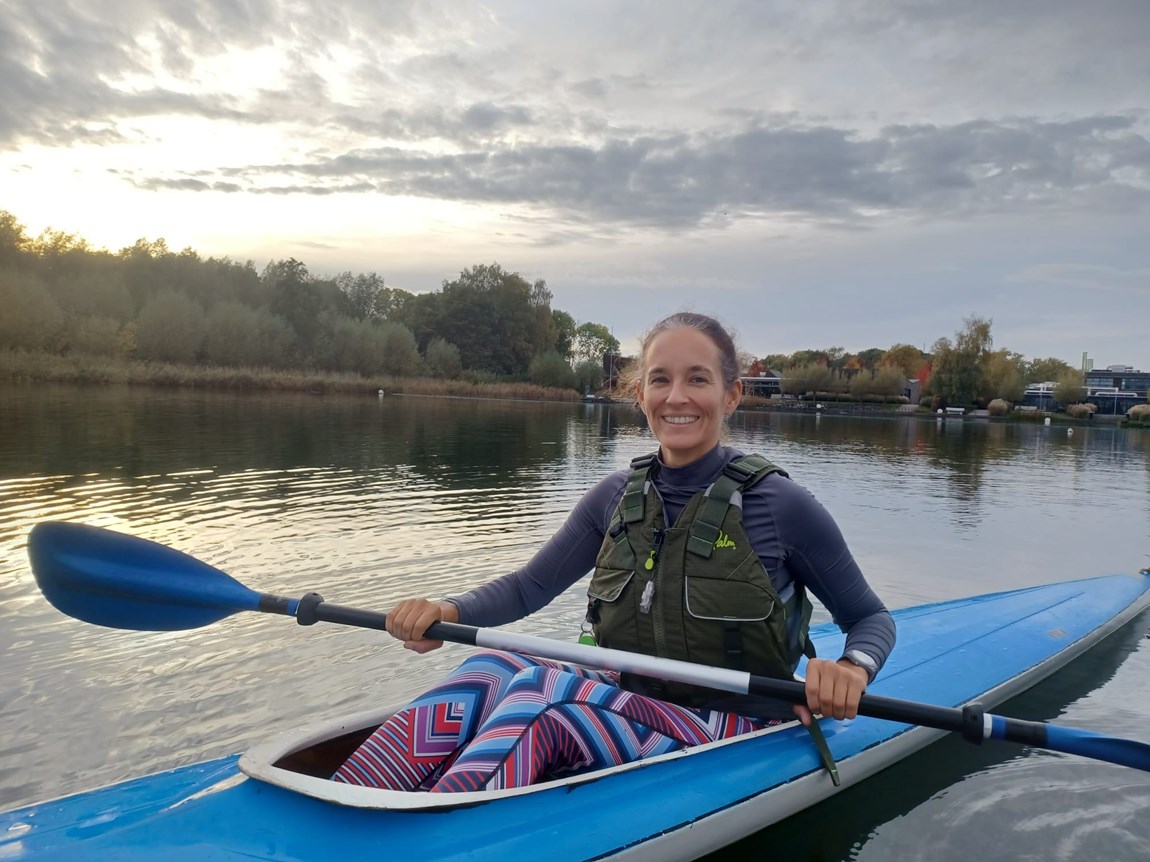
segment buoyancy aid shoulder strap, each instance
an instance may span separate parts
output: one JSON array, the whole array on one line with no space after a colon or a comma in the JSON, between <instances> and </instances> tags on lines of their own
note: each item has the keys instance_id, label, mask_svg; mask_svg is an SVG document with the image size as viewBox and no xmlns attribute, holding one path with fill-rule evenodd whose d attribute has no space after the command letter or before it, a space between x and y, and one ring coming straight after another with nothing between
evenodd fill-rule
<instances>
[{"instance_id":1,"label":"buoyancy aid shoulder strap","mask_svg":"<svg viewBox=\"0 0 1150 862\"><path fill-rule=\"evenodd\" d=\"M723 474L713 483L692 524L687 550L698 556L709 558L713 551L729 506L736 491L743 492L774 471L786 476L786 472L761 456L751 454L734 459L725 466Z\"/></svg>"},{"instance_id":2,"label":"buoyancy aid shoulder strap","mask_svg":"<svg viewBox=\"0 0 1150 862\"><path fill-rule=\"evenodd\" d=\"M656 463L656 454L652 453L633 459L630 464L631 470L627 480L623 496L618 511L621 516L622 523L627 524L641 522L644 517L645 502L646 496L645 490L651 467Z\"/></svg>"}]
</instances>

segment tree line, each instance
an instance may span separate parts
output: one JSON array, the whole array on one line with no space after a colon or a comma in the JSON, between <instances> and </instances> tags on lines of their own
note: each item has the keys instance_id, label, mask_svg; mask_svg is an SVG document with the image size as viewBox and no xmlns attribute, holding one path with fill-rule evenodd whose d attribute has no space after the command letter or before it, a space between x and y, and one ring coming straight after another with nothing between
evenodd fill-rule
<instances>
[{"instance_id":1,"label":"tree line","mask_svg":"<svg viewBox=\"0 0 1150 862\"><path fill-rule=\"evenodd\" d=\"M272 260L259 272L253 263L201 256L190 248L174 253L163 240L141 240L116 252L93 248L81 237L50 229L33 238L12 214L0 210L0 346L53 353L121 357L177 363L383 375L530 381L550 386L582 388L601 385L603 354L619 352L619 344L604 324L578 321L552 304L552 294L542 279L531 282L495 263L471 266L433 292L416 293L389 287L380 274L344 272L332 278L314 276L299 259Z\"/></svg>"},{"instance_id":2,"label":"tree line","mask_svg":"<svg viewBox=\"0 0 1150 862\"><path fill-rule=\"evenodd\" d=\"M800 395L813 393L848 394L855 398L871 397L892 398L905 391L909 379L918 379L924 399L929 399L931 406L986 406L994 399L1013 403L1021 400L1028 383L1055 382L1054 399L1066 404L1082 400L1083 374L1062 360L1051 357L1028 360L1021 354L1007 349L993 349L992 320L975 315L965 319L953 338L937 338L929 353L909 344L896 344L887 349L873 348L852 354L840 347L801 350L791 354L769 354L761 358L744 355L744 366L752 377L770 370L782 375L784 393Z\"/></svg>"},{"instance_id":3,"label":"tree line","mask_svg":"<svg viewBox=\"0 0 1150 862\"><path fill-rule=\"evenodd\" d=\"M618 353L621 346L604 324L578 321L552 304L553 295L542 279L531 282L495 263L471 266L433 292L415 293L387 286L381 274L344 272L332 277L316 277L297 259L273 260L258 272L253 262L201 256L190 248L174 253L163 240L141 240L116 252L94 248L78 236L50 229L33 238L11 213L0 211L0 347L68 354L121 357L177 363L380 375L529 381L550 386L597 390L602 383L603 356ZM990 319L972 315L951 338L938 338L929 353L907 343L850 353L841 347L801 350L791 354L741 355L743 371L753 377L770 369L784 376L784 391L793 394L822 393L897 399L913 377L935 404L984 405L992 400L1019 401L1028 382L1057 381L1056 400L1069 404L1081 398L1082 374L1057 358L1028 359L1008 349L994 349Z\"/></svg>"}]
</instances>

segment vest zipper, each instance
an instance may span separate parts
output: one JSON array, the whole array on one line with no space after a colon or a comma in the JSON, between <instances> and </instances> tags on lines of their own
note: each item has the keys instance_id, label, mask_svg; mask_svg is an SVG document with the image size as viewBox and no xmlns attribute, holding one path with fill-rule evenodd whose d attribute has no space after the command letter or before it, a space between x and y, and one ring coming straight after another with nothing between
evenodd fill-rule
<instances>
[{"instance_id":1,"label":"vest zipper","mask_svg":"<svg viewBox=\"0 0 1150 862\"><path fill-rule=\"evenodd\" d=\"M652 576L650 587L653 599L656 584L660 569L660 562L659 558L665 537L665 530L656 530L654 534L654 544L648 563L650 563ZM654 608L653 621L654 636L657 656L663 656L667 655L666 641L662 608L662 603Z\"/></svg>"},{"instance_id":2,"label":"vest zipper","mask_svg":"<svg viewBox=\"0 0 1150 862\"><path fill-rule=\"evenodd\" d=\"M650 573L650 580L646 581L640 600L639 609L641 613L647 614L651 612L654 595L656 587L655 580L658 557L664 538L664 531L656 530L654 534L654 544L644 565L644 569Z\"/></svg>"}]
</instances>

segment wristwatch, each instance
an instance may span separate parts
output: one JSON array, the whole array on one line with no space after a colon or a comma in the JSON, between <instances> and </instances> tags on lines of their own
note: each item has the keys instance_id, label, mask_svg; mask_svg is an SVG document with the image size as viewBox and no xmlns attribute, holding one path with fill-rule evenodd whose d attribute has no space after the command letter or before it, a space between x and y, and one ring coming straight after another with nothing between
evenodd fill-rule
<instances>
[{"instance_id":1,"label":"wristwatch","mask_svg":"<svg viewBox=\"0 0 1150 862\"><path fill-rule=\"evenodd\" d=\"M855 665L864 669L868 675L868 684L873 681L879 669L876 661L868 654L856 649L846 651L841 657L840 660L844 659Z\"/></svg>"}]
</instances>

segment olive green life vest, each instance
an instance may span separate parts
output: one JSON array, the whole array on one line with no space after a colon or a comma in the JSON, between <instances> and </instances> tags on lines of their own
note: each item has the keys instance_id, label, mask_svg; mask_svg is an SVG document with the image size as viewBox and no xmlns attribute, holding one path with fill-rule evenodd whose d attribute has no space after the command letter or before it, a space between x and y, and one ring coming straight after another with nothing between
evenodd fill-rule
<instances>
[{"instance_id":1,"label":"olive green life vest","mask_svg":"<svg viewBox=\"0 0 1150 862\"><path fill-rule=\"evenodd\" d=\"M787 473L756 454L732 460L711 487L690 499L673 527L666 527L662 502L649 477L657 457L650 455L633 460L625 490L600 550L588 590L588 621L600 646L739 670L790 680L802 654L813 655L808 638L811 605L799 584L787 603L780 598L743 528L741 494L772 472ZM716 692L687 685L623 674L623 687L689 706L700 706L721 696Z\"/></svg>"}]
</instances>

